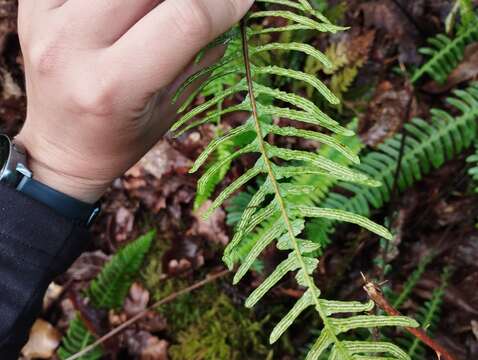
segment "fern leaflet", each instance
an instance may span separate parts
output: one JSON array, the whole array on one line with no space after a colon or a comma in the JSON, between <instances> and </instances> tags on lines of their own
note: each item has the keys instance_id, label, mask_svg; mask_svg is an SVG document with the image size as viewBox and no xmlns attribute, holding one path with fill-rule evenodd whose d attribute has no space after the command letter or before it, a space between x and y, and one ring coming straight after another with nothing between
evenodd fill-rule
<instances>
[{"instance_id":1,"label":"fern leaflet","mask_svg":"<svg viewBox=\"0 0 478 360\"><path fill-rule=\"evenodd\" d=\"M70 323L67 332L62 341L61 347L58 351L58 355L60 359L64 360L77 353L88 346L94 343L96 337L88 330L78 313ZM103 352L98 346L91 351L81 357L80 360L97 360L102 358Z\"/></svg>"}]
</instances>

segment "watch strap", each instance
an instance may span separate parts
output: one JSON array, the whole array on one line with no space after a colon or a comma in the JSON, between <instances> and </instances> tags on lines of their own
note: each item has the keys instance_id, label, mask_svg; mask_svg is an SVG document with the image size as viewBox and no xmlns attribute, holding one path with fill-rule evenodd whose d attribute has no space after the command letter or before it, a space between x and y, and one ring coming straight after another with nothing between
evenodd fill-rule
<instances>
[{"instance_id":1,"label":"watch strap","mask_svg":"<svg viewBox=\"0 0 478 360\"><path fill-rule=\"evenodd\" d=\"M100 211L100 203L92 204L86 203L69 196L54 189L27 176L24 176L18 185L17 190L46 205L61 215L81 225L88 227L98 215Z\"/></svg>"}]
</instances>

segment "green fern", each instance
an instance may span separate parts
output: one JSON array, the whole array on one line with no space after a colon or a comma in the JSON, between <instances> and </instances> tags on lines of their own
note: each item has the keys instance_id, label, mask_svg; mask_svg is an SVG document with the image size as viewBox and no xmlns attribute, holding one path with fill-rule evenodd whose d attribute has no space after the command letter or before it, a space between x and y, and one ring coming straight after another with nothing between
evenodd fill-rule
<instances>
[{"instance_id":1,"label":"green fern","mask_svg":"<svg viewBox=\"0 0 478 360\"><path fill-rule=\"evenodd\" d=\"M237 75L233 73L223 76L217 77L215 73L211 73L212 80L202 89L200 95L207 99L218 96L227 88L233 86L236 82ZM204 202L210 198L218 184L222 181L229 170L231 164L230 162L226 162L219 172L213 177L209 181L204 187L204 192L197 191L194 203L194 209L198 209ZM215 161L221 161L232 153L234 148L234 144L231 140L220 145L215 152ZM223 108L223 101L219 101L216 105L215 109L218 114L215 120L216 124L215 135L220 137L222 131L220 127L221 119L220 113ZM224 35L219 43L227 44L229 40L228 39L227 34ZM234 51L233 47L228 45L225 56L229 56L230 53Z\"/></svg>"},{"instance_id":2,"label":"green fern","mask_svg":"<svg viewBox=\"0 0 478 360\"><path fill-rule=\"evenodd\" d=\"M411 293L423 275L427 267L433 259L433 255L428 255L421 258L417 267L408 278L403 287L403 289L398 297L393 301L392 306L397 309L401 307L409 298Z\"/></svg>"},{"instance_id":3,"label":"green fern","mask_svg":"<svg viewBox=\"0 0 478 360\"><path fill-rule=\"evenodd\" d=\"M80 316L77 314L70 323L67 332L62 341L61 347L58 351L58 355L60 359L64 360L80 351L95 342L96 337L88 330ZM81 360L97 360L102 358L103 352L98 346L91 351L79 358Z\"/></svg>"},{"instance_id":4,"label":"green fern","mask_svg":"<svg viewBox=\"0 0 478 360\"><path fill-rule=\"evenodd\" d=\"M135 277L139 271L145 256L149 249L156 234L156 231L151 231L120 250L112 257L97 276L92 282L86 292L87 295L94 306L101 309L110 310L121 307ZM88 329L78 313L70 324L67 332L62 341L62 345L58 352L59 357L63 360L75 354L94 342L96 338ZM103 351L99 348L95 348L94 350L81 357L80 360L95 360L101 358Z\"/></svg>"},{"instance_id":5,"label":"green fern","mask_svg":"<svg viewBox=\"0 0 478 360\"><path fill-rule=\"evenodd\" d=\"M202 191L197 191L194 202L194 209L196 210L201 207L202 204L211 197L217 186L221 181L223 181L231 166L231 161L226 160L224 164L221 168L215 175L211 177L201 190ZM210 162L212 164L215 162L221 162L225 159L228 159L233 153L235 146L234 141L225 141L218 146ZM217 130L216 132L216 136L221 136L221 131Z\"/></svg>"},{"instance_id":6,"label":"green fern","mask_svg":"<svg viewBox=\"0 0 478 360\"><path fill-rule=\"evenodd\" d=\"M432 118L430 122L417 118L404 126L408 134L405 143L400 176L398 180L398 189L402 191L411 186L425 175L438 168L446 162L470 147L477 135L478 105L478 83L473 83L467 90L458 90L454 92L455 96L448 99L448 103L455 107L461 114L456 117L442 110L436 109L431 110ZM380 208L390 200L393 186L393 181L401 143L402 135L398 134L379 146L378 150L367 154L356 168L381 182L383 186L376 188L368 188L360 187L350 184L342 183L341 187L351 192L352 196L347 196L340 192L331 192L320 206L354 212L363 216L370 216L371 208ZM313 220L308 232L312 241L320 243L328 242L327 238L333 230L334 223L328 219Z\"/></svg>"},{"instance_id":7,"label":"green fern","mask_svg":"<svg viewBox=\"0 0 478 360\"><path fill-rule=\"evenodd\" d=\"M336 183L336 179L324 175L310 174L304 174L304 175L293 179L292 182L295 186L309 187L313 190L305 194L290 195L289 202L299 205L313 206L319 204L323 200L330 190ZM351 152L347 157L333 147L322 144L317 154L327 159L345 166L351 165L358 154L364 146L358 136L345 136L336 134L332 137L339 143L346 143ZM254 232L244 237L240 244L231 253L235 260L242 262L254 244L262 237L265 232L270 231L274 224L273 220L262 222ZM253 195L250 189L246 192L241 192L232 199L231 205L227 207L229 221L229 225L234 225L239 221L249 202ZM321 246L315 253L320 256L321 250L329 244L328 237L322 235L323 242L316 242ZM357 128L358 120L354 119L347 128L354 130ZM322 230L316 229L320 232Z\"/></svg>"},{"instance_id":8,"label":"green fern","mask_svg":"<svg viewBox=\"0 0 478 360\"><path fill-rule=\"evenodd\" d=\"M440 314L446 287L448 286L448 282L452 272L449 267L446 267L441 276L440 286L433 291L431 299L418 309L416 316L417 321L420 323L422 328L426 329L428 334L432 335L437 326L440 319ZM405 338L401 341L404 347L408 349L408 353L412 360L427 360L427 349L419 339L408 334L407 334Z\"/></svg>"},{"instance_id":9,"label":"green fern","mask_svg":"<svg viewBox=\"0 0 478 360\"><path fill-rule=\"evenodd\" d=\"M467 158L467 162L471 163L471 167L468 172L469 174L472 178L473 182L476 187L474 188L474 192L478 194L478 141L475 141L475 152Z\"/></svg>"},{"instance_id":10,"label":"green fern","mask_svg":"<svg viewBox=\"0 0 478 360\"><path fill-rule=\"evenodd\" d=\"M360 342L343 340L340 335L355 329L388 326L418 326L414 320L404 317L361 315L346 317L332 316L338 314L367 312L373 307L373 303L333 301L322 299L320 289L316 286L312 275L319 261L310 255L321 246L300 237L307 218L324 218L355 223L385 238L392 237L387 230L366 218L346 211L296 204L290 201L291 196L311 194L313 187L294 184L292 179L309 174L316 174L363 185L375 186L380 185L364 174L314 153L278 147L268 142L269 134L298 137L319 141L332 147L353 161L358 161L345 146L324 132L304 130L293 127L282 127L262 120L262 116L284 117L295 121L317 125L335 134L350 135L354 134L332 119L306 98L274 88L260 82L264 75L268 78L289 78L309 84L331 104L336 104L340 101L320 80L301 71L288 69L272 64L263 64L264 57L257 61L257 53L280 51L298 51L315 57L327 67L333 66L325 55L309 45L301 43L257 43L257 36L276 32L306 30L335 33L346 28L333 25L306 0L257 0L258 3L280 4L291 10L258 10L249 14L248 20L269 17L278 17L288 20L288 25L276 28L249 28L245 19L241 24L241 38L231 37L231 42L236 41L243 45L240 51L199 72L186 81L180 89L178 95L197 78L218 71L225 76L233 72L241 75L241 80L218 96L182 114L171 130L181 133L195 126L212 121L217 115L243 110L252 114L246 122L212 141L198 158L190 171L197 172L220 144L248 132L254 135L249 143L222 161L214 164L205 171L198 183L199 190L227 162L249 153L257 154L258 158L255 165L222 191L207 211L206 216L222 205L231 195L258 176L264 176L265 180L252 197L235 230L234 237L224 252L223 261L232 269L235 263L234 250L250 232L265 220L270 219L275 225L255 243L239 267L234 278L234 283L238 283L250 269L254 262L266 247L274 242L279 250L287 251L288 255L246 300L246 307L252 307L289 272L295 272L298 283L307 290L285 317L276 326L270 336L271 344L276 341L306 308L313 307L323 323L322 332L307 356L307 360L317 359L326 349L331 348L330 359L350 360L364 358L379 359L382 354L388 354L390 359L408 359L407 354L393 344L384 342ZM220 111L210 111L217 103L234 94L244 94L244 101ZM274 99L272 105L265 99ZM185 111L189 103L179 110ZM280 106L286 104L294 108Z\"/></svg>"},{"instance_id":11,"label":"green fern","mask_svg":"<svg viewBox=\"0 0 478 360\"><path fill-rule=\"evenodd\" d=\"M461 26L465 28L472 24L475 20L476 19L476 15L474 9L473 0L458 0L459 6L460 7L461 25L459 30L461 30Z\"/></svg>"},{"instance_id":12,"label":"green fern","mask_svg":"<svg viewBox=\"0 0 478 360\"><path fill-rule=\"evenodd\" d=\"M445 83L449 75L463 59L466 45L478 41L478 22L475 18L466 23L462 23L460 30L453 40L444 34L440 34L435 37L428 39L429 47L421 48L419 53L429 57L428 61L415 72L412 77L412 82L415 83L426 74L439 83Z\"/></svg>"}]
</instances>

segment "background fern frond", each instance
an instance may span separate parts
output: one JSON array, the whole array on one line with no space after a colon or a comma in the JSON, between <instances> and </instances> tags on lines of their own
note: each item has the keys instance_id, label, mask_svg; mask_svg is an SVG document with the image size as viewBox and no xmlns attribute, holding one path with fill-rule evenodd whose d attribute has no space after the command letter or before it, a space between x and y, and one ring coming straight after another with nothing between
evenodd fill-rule
<instances>
[{"instance_id":1,"label":"background fern frond","mask_svg":"<svg viewBox=\"0 0 478 360\"><path fill-rule=\"evenodd\" d=\"M450 268L446 266L441 276L440 286L433 291L431 299L425 302L417 311L416 318L422 328L426 330L429 335L432 335L438 324L440 318L440 314L445 293L446 288L448 285L449 279L452 273ZM423 343L418 339L407 334L405 338L402 339L402 343L407 350L408 354L412 360L423 360L427 359L427 349Z\"/></svg>"},{"instance_id":2,"label":"background fern frond","mask_svg":"<svg viewBox=\"0 0 478 360\"><path fill-rule=\"evenodd\" d=\"M434 169L438 168L446 162L469 148L477 135L478 105L478 83L474 83L465 90L457 90L454 97L450 97L447 101L461 113L456 118L443 110L435 109L431 111L432 117L430 122L417 118L404 126L408 134L405 143L400 176L398 180L398 189L402 191L420 180ZM339 185L344 189L350 192L351 196L344 195L343 192L330 192L320 206L351 211L364 216L369 216L372 208L380 208L390 200L393 184L393 179L403 134L399 134L379 145L378 151L373 151L363 157L362 163L355 168L382 182L382 186L378 188L367 188L345 183ZM333 231L333 225L329 220L322 219L313 221L309 232L311 241L324 242L323 236ZM317 238L313 237L318 227L323 229Z\"/></svg>"},{"instance_id":3,"label":"background fern frond","mask_svg":"<svg viewBox=\"0 0 478 360\"><path fill-rule=\"evenodd\" d=\"M393 302L392 306L397 309L401 307L408 299L411 293L421 278L427 267L433 259L434 256L431 254L428 255L421 258L417 267L407 279L400 294Z\"/></svg>"},{"instance_id":4,"label":"background fern frond","mask_svg":"<svg viewBox=\"0 0 478 360\"><path fill-rule=\"evenodd\" d=\"M77 314L70 323L67 332L62 341L61 347L58 351L59 358L63 360L77 353L88 346L94 343L96 337L88 330L80 316ZM79 358L81 360L97 360L102 358L103 352L98 346L91 351Z\"/></svg>"},{"instance_id":5,"label":"background fern frond","mask_svg":"<svg viewBox=\"0 0 478 360\"><path fill-rule=\"evenodd\" d=\"M151 231L118 251L105 265L101 271L92 282L86 292L86 294L95 307L107 310L112 310L122 306L124 299L125 299L135 277L139 271L145 256L151 246L152 242L156 235L156 231ZM59 357L63 360L77 353L92 343L96 340L96 336L90 332L78 313L70 323L66 335L63 337L61 346L58 352ZM85 360L96 360L102 357L103 351L98 347L92 351L78 359Z\"/></svg>"},{"instance_id":6,"label":"background fern frond","mask_svg":"<svg viewBox=\"0 0 478 360\"><path fill-rule=\"evenodd\" d=\"M478 141L476 142L475 143L475 152L467 158L467 162L471 164L471 168L467 171L471 177L475 187L474 189L475 193L477 193L478 195Z\"/></svg>"},{"instance_id":7,"label":"background fern frond","mask_svg":"<svg viewBox=\"0 0 478 360\"><path fill-rule=\"evenodd\" d=\"M426 63L419 68L412 77L413 84L427 74L438 83L445 83L449 75L463 59L466 46L474 42L478 41L478 21L473 15L473 19L467 23L462 25L461 29L453 39L444 34L440 34L435 37L428 39L429 47L420 48L420 53L428 57Z\"/></svg>"},{"instance_id":8,"label":"background fern frond","mask_svg":"<svg viewBox=\"0 0 478 360\"><path fill-rule=\"evenodd\" d=\"M94 306L101 309L116 309L121 307L130 287L142 264L143 260L149 249L156 235L156 231L151 231L120 250L104 267L98 276L91 283L86 293Z\"/></svg>"}]
</instances>

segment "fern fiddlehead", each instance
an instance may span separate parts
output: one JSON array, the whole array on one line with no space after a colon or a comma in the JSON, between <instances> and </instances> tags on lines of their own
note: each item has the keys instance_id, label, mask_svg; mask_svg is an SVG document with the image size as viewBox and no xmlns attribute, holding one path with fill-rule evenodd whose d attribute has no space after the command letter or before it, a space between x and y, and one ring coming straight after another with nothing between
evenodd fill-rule
<instances>
[{"instance_id":1,"label":"fern fiddlehead","mask_svg":"<svg viewBox=\"0 0 478 360\"><path fill-rule=\"evenodd\" d=\"M244 133L253 133L253 140L222 161L214 164L205 171L198 183L199 189L217 172L226 161L231 161L244 154L255 153L258 158L254 165L219 194L205 215L209 215L237 190L259 175L265 176L265 181L251 198L236 227L233 239L225 250L223 259L230 269L234 266L234 259L231 255L235 247L262 222L270 218L274 225L264 233L252 247L239 267L234 278L236 284L249 271L254 261L266 247L275 242L278 249L290 253L276 268L248 297L245 306L252 307L277 283L290 272L295 272L298 283L305 288L305 292L289 312L276 326L270 336L271 343L277 340L306 308L314 307L323 323L321 334L307 356L308 360L317 359L326 349L331 348L330 359L350 360L366 357L370 359L379 359L381 354L387 353L390 359L408 359L407 355L394 344L382 342L358 342L341 340L340 335L353 329L386 326L418 326L416 322L405 317L358 315L342 318L331 316L336 314L364 312L370 310L373 304L365 303L322 300L320 290L315 284L312 274L318 265L318 260L310 255L320 246L301 238L306 218L324 218L355 223L385 238L391 238L387 230L364 217L345 211L297 204L288 200L293 196L310 193L314 187L293 183L292 179L308 174L318 174L353 183L374 186L379 185L365 175L315 153L279 147L269 142L267 135L291 136L317 140L330 146L356 162L356 157L346 147L331 136L325 133L275 125L263 120L262 115L288 118L295 121L318 125L336 134L349 135L354 133L342 127L306 98L264 85L259 81L265 77L284 77L302 81L310 85L330 103L337 103L338 99L320 80L301 71L282 68L276 65L260 63L252 56L263 51L300 51L316 57L327 66L331 66L325 55L305 44L291 43L256 44L254 36L261 34L284 31L311 30L334 33L345 29L331 24L324 16L313 9L307 0L261 0L257 2L279 5L292 10L260 10L250 13L249 20L270 16L285 18L290 24L282 27L253 30L247 26L247 20L242 20L238 40L242 44L241 52L222 60L188 79L180 92L197 77L213 72L226 75L233 71L242 75L242 79L222 94L186 112L171 129L179 133L209 121L220 113L236 111L248 111L251 115L244 124L213 140L198 158L190 171L196 172L220 144ZM245 93L244 100L238 105L216 112L208 112L205 118L196 121L195 117L205 112L225 98L238 93ZM277 103L287 103L295 108L279 107Z\"/></svg>"}]
</instances>

